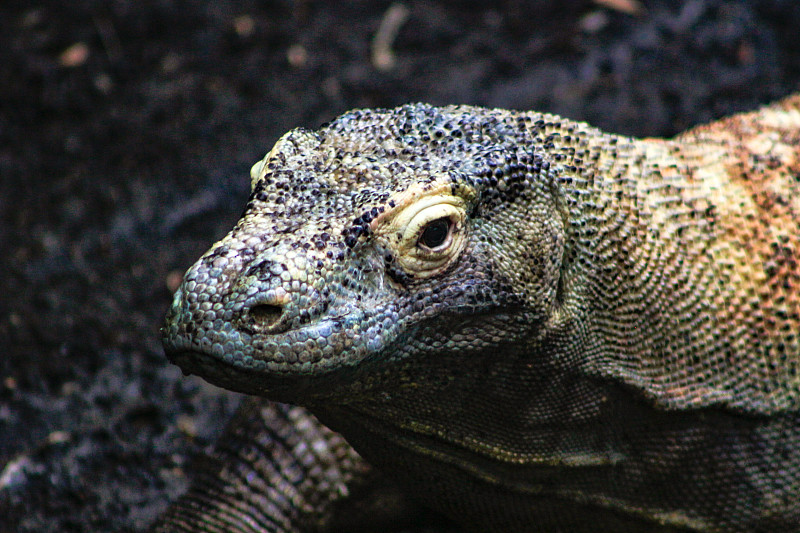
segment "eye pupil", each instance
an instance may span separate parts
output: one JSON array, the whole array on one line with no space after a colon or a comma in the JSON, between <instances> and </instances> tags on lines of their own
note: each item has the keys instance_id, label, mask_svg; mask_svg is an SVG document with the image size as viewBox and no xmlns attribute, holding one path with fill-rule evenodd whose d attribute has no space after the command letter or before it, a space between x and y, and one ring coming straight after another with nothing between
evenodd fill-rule
<instances>
[{"instance_id":1,"label":"eye pupil","mask_svg":"<svg viewBox=\"0 0 800 533\"><path fill-rule=\"evenodd\" d=\"M426 226L419 239L419 242L427 248L434 249L445 243L449 234L450 226L450 220L447 218L441 218L431 222Z\"/></svg>"}]
</instances>

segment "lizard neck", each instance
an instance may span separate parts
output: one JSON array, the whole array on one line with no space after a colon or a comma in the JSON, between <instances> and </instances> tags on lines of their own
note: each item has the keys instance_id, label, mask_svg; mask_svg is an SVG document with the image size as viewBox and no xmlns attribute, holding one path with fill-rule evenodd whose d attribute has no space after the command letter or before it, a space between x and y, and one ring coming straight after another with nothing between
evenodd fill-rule
<instances>
[{"instance_id":1,"label":"lizard neck","mask_svg":"<svg viewBox=\"0 0 800 533\"><path fill-rule=\"evenodd\" d=\"M562 178L568 234L562 281L567 300L587 322L587 329L599 348L583 359L586 370L633 386L661 408L678 409L720 406L759 415L797 409L800 404L800 339L800 183L797 179L800 157L800 116L796 97L789 107L776 106L687 132L677 141L613 139L611 145L583 175Z\"/></svg>"}]
</instances>

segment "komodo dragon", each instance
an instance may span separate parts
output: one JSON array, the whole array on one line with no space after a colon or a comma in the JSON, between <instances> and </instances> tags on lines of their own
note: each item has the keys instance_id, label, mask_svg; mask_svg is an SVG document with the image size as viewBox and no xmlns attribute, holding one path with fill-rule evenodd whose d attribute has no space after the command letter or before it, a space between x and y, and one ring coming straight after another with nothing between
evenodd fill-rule
<instances>
[{"instance_id":1,"label":"komodo dragon","mask_svg":"<svg viewBox=\"0 0 800 533\"><path fill-rule=\"evenodd\" d=\"M614 135L551 115L462 106L438 108L415 103L390 110L354 110L315 131L291 130L252 171L252 192L240 222L187 272L163 327L163 343L172 362L222 387L304 407L250 400L188 492L159 522L156 531L323 531L354 527L352 498L373 524L402 502L385 479L392 478L401 492L466 530L491 532L574 531L800 532L800 94L768 107L692 129L672 140L636 139Z\"/></svg>"}]
</instances>

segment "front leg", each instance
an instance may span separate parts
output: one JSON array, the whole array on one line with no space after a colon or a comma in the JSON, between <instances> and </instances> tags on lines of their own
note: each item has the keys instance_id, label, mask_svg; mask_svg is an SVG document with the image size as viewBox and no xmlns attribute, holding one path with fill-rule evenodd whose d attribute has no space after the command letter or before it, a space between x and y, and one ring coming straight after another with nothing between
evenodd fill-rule
<instances>
[{"instance_id":1,"label":"front leg","mask_svg":"<svg viewBox=\"0 0 800 533\"><path fill-rule=\"evenodd\" d=\"M401 515L413 515L395 487L385 484L343 438L323 425L305 409L248 397L210 455L199 460L190 490L173 504L151 529L152 533L193 532L215 533L220 532L303 532L337 530L341 527L359 527L354 521L383 531Z\"/></svg>"}]
</instances>

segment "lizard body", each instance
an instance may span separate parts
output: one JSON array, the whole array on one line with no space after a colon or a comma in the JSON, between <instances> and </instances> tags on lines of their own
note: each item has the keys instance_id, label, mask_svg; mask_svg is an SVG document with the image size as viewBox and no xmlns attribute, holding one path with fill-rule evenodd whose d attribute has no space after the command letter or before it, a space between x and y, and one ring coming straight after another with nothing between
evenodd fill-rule
<instances>
[{"instance_id":1,"label":"lizard body","mask_svg":"<svg viewBox=\"0 0 800 533\"><path fill-rule=\"evenodd\" d=\"M294 129L252 171L252 194L239 224L188 271L162 331L167 354L182 368L229 389L305 406L324 423L342 434L367 462L398 480L400 488L471 531L800 531L800 94L757 111L696 128L670 140L624 138L551 115L460 106L437 108L419 104L388 110L354 110L315 132ZM157 526L165 530L210 526L225 507L230 531L290 531L334 527L348 496L373 483L375 473L337 436L307 414L301 418L314 429L300 447L289 424L264 414L253 406L254 434L281 434L253 456L236 452L235 464L268 466L244 478L223 474L194 490ZM274 470L276 448L301 458L310 445L320 457ZM241 479L262 479L264 486L295 476L274 495ZM291 492L297 505L275 506ZM234 501L263 502L237 508Z\"/></svg>"}]
</instances>

